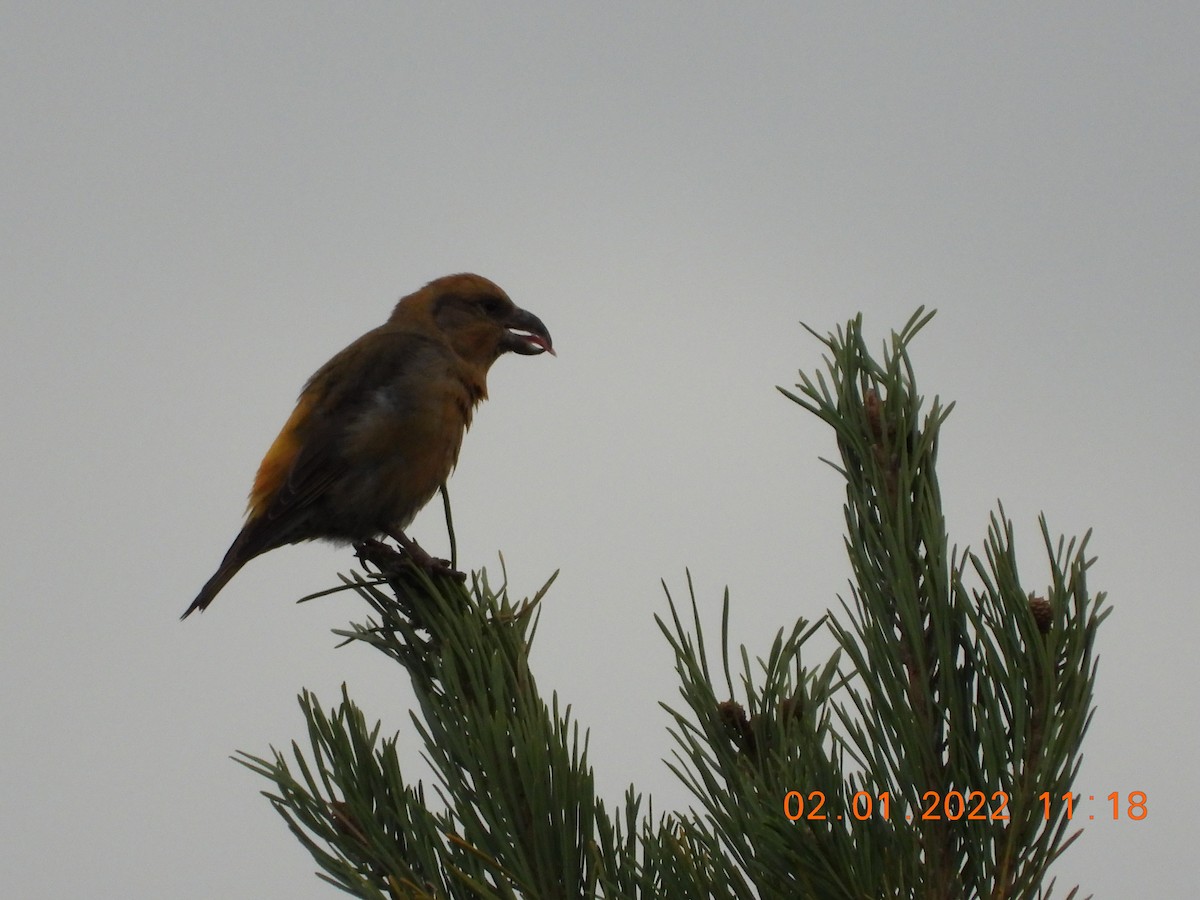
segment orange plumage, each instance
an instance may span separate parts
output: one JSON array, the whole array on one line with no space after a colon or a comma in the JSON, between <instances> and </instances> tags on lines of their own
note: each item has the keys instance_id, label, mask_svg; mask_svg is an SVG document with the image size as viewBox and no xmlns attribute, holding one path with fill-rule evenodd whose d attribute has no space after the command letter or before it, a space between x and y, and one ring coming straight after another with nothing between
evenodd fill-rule
<instances>
[{"instance_id":1,"label":"orange plumage","mask_svg":"<svg viewBox=\"0 0 1200 900\"><path fill-rule=\"evenodd\" d=\"M292 413L262 461L250 494L246 522L217 570L182 616L204 609L247 561L279 546L312 539L352 542L387 535L395 538L416 561L429 566L430 559L403 531L453 470L476 404L487 397L486 376L491 364L505 352L533 355L554 351L548 330L536 316L517 307L497 285L476 274L444 276L399 301L385 324L365 334L327 362L307 382Z\"/></svg>"}]
</instances>

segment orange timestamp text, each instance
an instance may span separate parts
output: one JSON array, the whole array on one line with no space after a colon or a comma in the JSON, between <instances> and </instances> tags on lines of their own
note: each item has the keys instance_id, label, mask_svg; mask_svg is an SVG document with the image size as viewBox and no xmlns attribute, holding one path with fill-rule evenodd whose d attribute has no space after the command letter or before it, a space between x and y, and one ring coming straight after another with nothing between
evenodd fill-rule
<instances>
[{"instance_id":1,"label":"orange timestamp text","mask_svg":"<svg viewBox=\"0 0 1200 900\"><path fill-rule=\"evenodd\" d=\"M1010 796L1004 791L985 792L977 790L940 792L931 790L921 793L920 809L903 814L906 821L1010 821ZM891 820L893 812L893 801L890 791L873 794L867 791L858 791L851 796L849 810L841 811L831 808L823 791L815 790L805 793L791 789L783 796L783 813L789 821L867 820L873 818ZM1141 821L1148 816L1148 799L1144 791L1131 791L1124 795L1115 791L1102 798L1109 802L1107 819ZM1044 791L1038 798L1044 820L1049 821L1063 815L1070 822L1077 814L1076 805L1082 801L1082 795L1067 793L1057 798ZM1095 795L1088 795L1086 800L1095 801ZM1096 815L1092 814L1087 817L1094 820Z\"/></svg>"}]
</instances>

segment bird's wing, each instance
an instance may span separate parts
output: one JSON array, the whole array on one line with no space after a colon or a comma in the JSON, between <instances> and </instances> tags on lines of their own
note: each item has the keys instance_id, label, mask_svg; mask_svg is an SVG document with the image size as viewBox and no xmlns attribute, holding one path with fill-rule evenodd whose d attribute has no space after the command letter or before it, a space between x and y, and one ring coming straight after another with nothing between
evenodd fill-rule
<instances>
[{"instance_id":1,"label":"bird's wing","mask_svg":"<svg viewBox=\"0 0 1200 900\"><path fill-rule=\"evenodd\" d=\"M351 464L344 452L348 431L375 400L379 391L404 382L406 373L433 354L441 355L446 352L436 341L422 334L396 331L385 327L367 333L331 359L313 375L301 393L296 408L262 462L251 496L251 519L260 517L287 530L287 519L302 518L305 511L347 473Z\"/></svg>"}]
</instances>

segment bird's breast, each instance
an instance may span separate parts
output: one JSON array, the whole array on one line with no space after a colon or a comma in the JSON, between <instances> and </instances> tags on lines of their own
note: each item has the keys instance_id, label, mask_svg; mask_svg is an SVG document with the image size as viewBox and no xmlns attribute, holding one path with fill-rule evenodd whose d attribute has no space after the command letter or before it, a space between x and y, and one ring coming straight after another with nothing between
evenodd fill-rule
<instances>
[{"instance_id":1,"label":"bird's breast","mask_svg":"<svg viewBox=\"0 0 1200 900\"><path fill-rule=\"evenodd\" d=\"M388 528L405 526L430 499L454 469L475 403L467 387L456 377L425 378L419 391L404 383L378 388L345 434L344 451L349 471L361 473L361 478L347 479L347 486L358 495L347 500Z\"/></svg>"}]
</instances>

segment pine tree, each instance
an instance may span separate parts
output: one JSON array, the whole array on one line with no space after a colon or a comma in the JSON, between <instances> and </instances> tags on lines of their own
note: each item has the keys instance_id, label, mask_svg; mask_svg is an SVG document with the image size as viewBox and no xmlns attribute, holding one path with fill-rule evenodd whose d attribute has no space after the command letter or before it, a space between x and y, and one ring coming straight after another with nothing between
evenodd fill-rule
<instances>
[{"instance_id":1,"label":"pine tree","mask_svg":"<svg viewBox=\"0 0 1200 900\"><path fill-rule=\"evenodd\" d=\"M675 747L669 766L696 798L694 808L654 816L650 801L633 786L611 811L596 795L585 735L553 694L547 704L528 665L539 609L553 578L531 599L515 602L480 571L467 586L450 578L431 579L382 543L358 546L365 571L343 579L371 608L369 619L337 634L379 650L408 671L418 703L411 719L438 780L430 787L404 779L398 760L398 736L384 737L347 694L329 711L307 690L299 699L308 727L308 747L238 759L274 783L266 795L333 884L363 898L955 898L1051 897L1048 868L1077 837L1067 805L1093 707L1096 633L1108 610L1087 588L1087 540L1055 538L1041 519L1050 580L1033 593L1018 575L1013 526L1000 507L992 516L981 556L948 544L935 466L939 432L951 409L935 398L923 414L907 346L933 315L919 310L874 359L863 340L861 316L824 338L826 368L782 393L833 427L841 459L831 463L846 481L845 544L853 571L849 597L815 623L801 619L780 629L766 655L752 662L747 648L729 648L730 598L724 597L719 644L706 640L690 578L686 605L667 595L667 616L656 618L679 673L682 706L667 705ZM809 666L802 657L806 641L823 628L835 638L837 651Z\"/></svg>"}]
</instances>

